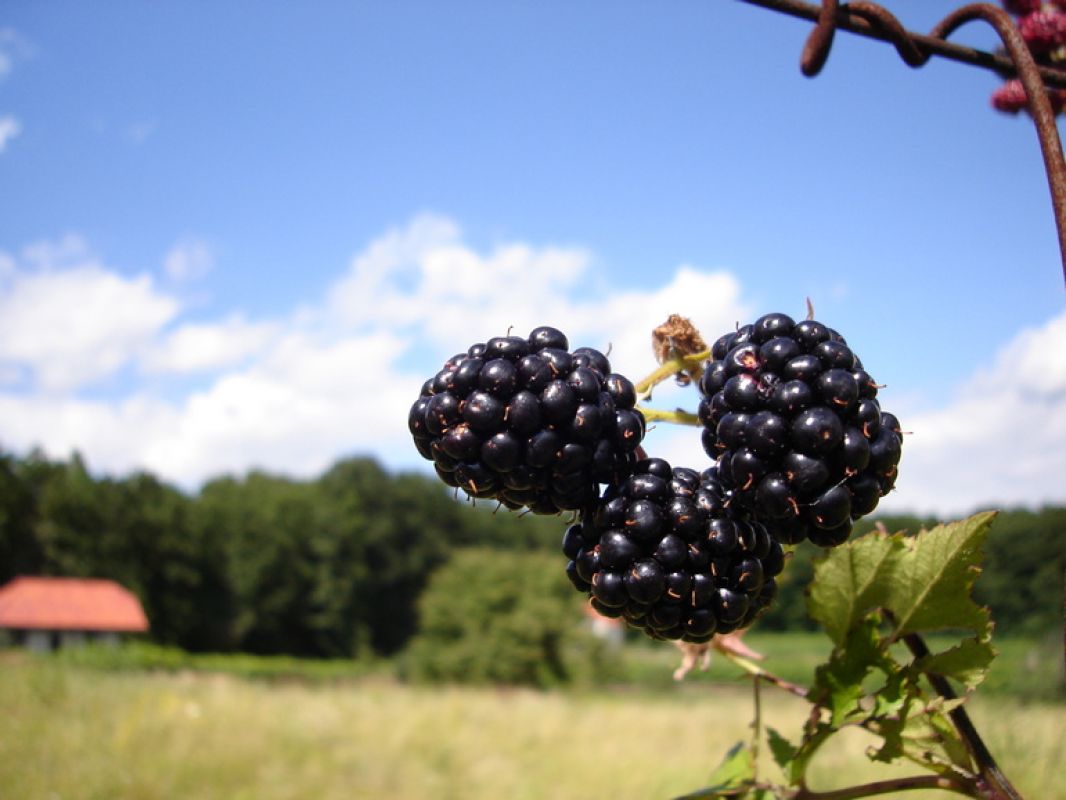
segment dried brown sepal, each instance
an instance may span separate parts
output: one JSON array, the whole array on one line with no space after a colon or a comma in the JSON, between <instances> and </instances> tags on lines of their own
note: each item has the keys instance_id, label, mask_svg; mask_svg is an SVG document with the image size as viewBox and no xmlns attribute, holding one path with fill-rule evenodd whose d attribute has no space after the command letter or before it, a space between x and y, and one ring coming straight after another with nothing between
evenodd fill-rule
<instances>
[{"instance_id":1,"label":"dried brown sepal","mask_svg":"<svg viewBox=\"0 0 1066 800\"><path fill-rule=\"evenodd\" d=\"M679 356L689 356L707 350L707 346L698 330L689 319L673 313L664 323L652 331L652 344L656 359L660 365ZM678 372L675 376L677 383L682 386L688 385L692 379L686 372Z\"/></svg>"},{"instance_id":2,"label":"dried brown sepal","mask_svg":"<svg viewBox=\"0 0 1066 800\"><path fill-rule=\"evenodd\" d=\"M717 635L710 642L699 644L680 641L672 642L682 652L682 661L679 667L673 672L673 680L678 681L683 680L689 672L697 666L704 671L709 668L712 648L724 653L752 660L763 660L765 656L746 645L742 640L744 629L727 634Z\"/></svg>"}]
</instances>

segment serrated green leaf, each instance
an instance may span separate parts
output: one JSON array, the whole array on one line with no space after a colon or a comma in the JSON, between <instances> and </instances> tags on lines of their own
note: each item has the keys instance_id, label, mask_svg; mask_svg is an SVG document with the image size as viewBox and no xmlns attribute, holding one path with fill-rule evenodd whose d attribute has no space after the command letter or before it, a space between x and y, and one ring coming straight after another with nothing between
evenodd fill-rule
<instances>
[{"instance_id":1,"label":"serrated green leaf","mask_svg":"<svg viewBox=\"0 0 1066 800\"><path fill-rule=\"evenodd\" d=\"M963 769L973 770L971 756L956 727L944 714L937 713L923 716L922 720L929 728L940 749L952 764Z\"/></svg>"},{"instance_id":2,"label":"serrated green leaf","mask_svg":"<svg viewBox=\"0 0 1066 800\"><path fill-rule=\"evenodd\" d=\"M973 691L985 677L996 653L988 639L968 638L957 645L941 652L921 659L917 663L917 667L924 672L938 674L952 679L963 685L967 691Z\"/></svg>"},{"instance_id":3,"label":"serrated green leaf","mask_svg":"<svg viewBox=\"0 0 1066 800\"><path fill-rule=\"evenodd\" d=\"M981 548L995 516L995 512L985 512L960 521L938 526L906 540L906 553L891 562L888 592L888 605L895 617L894 636L898 638L908 633L955 628L969 629L984 634L990 630L989 610L976 605L971 598L972 585L980 571Z\"/></svg>"},{"instance_id":4,"label":"serrated green leaf","mask_svg":"<svg viewBox=\"0 0 1066 800\"><path fill-rule=\"evenodd\" d=\"M873 532L832 550L816 565L814 577L808 591L808 604L811 617L822 624L836 645L843 645L849 631L872 609L883 605L887 596L886 576L890 571L889 566L905 548L902 537Z\"/></svg>"},{"instance_id":5,"label":"serrated green leaf","mask_svg":"<svg viewBox=\"0 0 1066 800\"><path fill-rule=\"evenodd\" d=\"M919 697L911 682L905 680L903 674L891 677L883 690L877 694L874 715L876 715L878 733L883 739L882 746L870 754L871 760L889 763L902 756L905 750L904 735L913 710L920 706Z\"/></svg>"},{"instance_id":6,"label":"serrated green leaf","mask_svg":"<svg viewBox=\"0 0 1066 800\"><path fill-rule=\"evenodd\" d=\"M835 648L828 662L818 667L815 673L815 694L818 704L828 708L831 715L830 724L837 729L852 718L866 716L860 702L866 694L863 684L871 669L892 670L892 665L881 649L881 639L879 635L880 615L872 614L849 632L843 645Z\"/></svg>"},{"instance_id":7,"label":"serrated green leaf","mask_svg":"<svg viewBox=\"0 0 1066 800\"><path fill-rule=\"evenodd\" d=\"M897 719L889 719L882 722L878 732L882 739L881 747L868 750L867 755L871 761L886 763L891 763L904 754L904 747L902 735L903 727L903 722Z\"/></svg>"},{"instance_id":8,"label":"serrated green leaf","mask_svg":"<svg viewBox=\"0 0 1066 800\"><path fill-rule=\"evenodd\" d=\"M767 739L770 750L776 764L783 770L787 772L792 761L795 757L797 753L797 748L777 731L771 727L767 727Z\"/></svg>"},{"instance_id":9,"label":"serrated green leaf","mask_svg":"<svg viewBox=\"0 0 1066 800\"><path fill-rule=\"evenodd\" d=\"M932 770L947 775L958 774L959 769L973 771L970 755L957 730L948 718L937 709L935 700L931 709L928 705L925 713L918 713L909 715L902 731L905 753L914 761L925 765Z\"/></svg>"},{"instance_id":10,"label":"serrated green leaf","mask_svg":"<svg viewBox=\"0 0 1066 800\"><path fill-rule=\"evenodd\" d=\"M755 776L754 769L754 761L750 748L743 742L738 742L729 750L724 759L711 775L709 785L675 800L708 800L725 797L737 798L746 796Z\"/></svg>"},{"instance_id":11,"label":"serrated green leaf","mask_svg":"<svg viewBox=\"0 0 1066 800\"><path fill-rule=\"evenodd\" d=\"M903 713L912 696L920 695L920 690L909 677L906 671L899 669L886 673L886 682L873 693L874 704L870 717L879 719L894 717L907 716Z\"/></svg>"},{"instance_id":12,"label":"serrated green leaf","mask_svg":"<svg viewBox=\"0 0 1066 800\"><path fill-rule=\"evenodd\" d=\"M835 644L842 645L851 629L872 609L883 608L891 612L894 619L893 637L898 638L908 633L953 628L969 629L984 637L990 627L989 612L973 603L970 593L979 570L980 550L995 514L988 512L925 531L913 537L872 533L832 550L816 567L814 579L807 594L811 617L823 625Z\"/></svg>"}]
</instances>

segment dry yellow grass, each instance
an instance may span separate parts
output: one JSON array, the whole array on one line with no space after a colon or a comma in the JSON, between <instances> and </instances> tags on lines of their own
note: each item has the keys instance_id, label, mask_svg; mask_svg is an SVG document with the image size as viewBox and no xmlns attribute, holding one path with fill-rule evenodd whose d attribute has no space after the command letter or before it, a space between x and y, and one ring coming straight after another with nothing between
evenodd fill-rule
<instances>
[{"instance_id":1,"label":"dry yellow grass","mask_svg":"<svg viewBox=\"0 0 1066 800\"><path fill-rule=\"evenodd\" d=\"M411 688L381 680L334 686L267 684L205 675L113 674L15 661L0 664L0 796L27 800L103 798L245 798L257 800L355 798L431 798L435 800L611 798L668 798L700 786L725 749L748 734L750 693L733 688L694 683L667 694L589 694L453 688ZM1066 799L1066 780L1060 767L1066 752L1066 716L1062 707L991 701L973 710L1002 766L1030 800ZM812 778L819 789L878 777L861 753L868 742L855 736L822 756ZM764 690L765 721L786 733L799 729L804 703Z\"/></svg>"}]
</instances>

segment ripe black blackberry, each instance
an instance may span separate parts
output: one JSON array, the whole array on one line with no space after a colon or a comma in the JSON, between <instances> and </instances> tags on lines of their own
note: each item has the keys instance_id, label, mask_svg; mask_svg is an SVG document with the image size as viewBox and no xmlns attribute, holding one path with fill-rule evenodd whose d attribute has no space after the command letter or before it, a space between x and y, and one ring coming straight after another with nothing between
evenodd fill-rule
<instances>
[{"instance_id":1,"label":"ripe black blackberry","mask_svg":"<svg viewBox=\"0 0 1066 800\"><path fill-rule=\"evenodd\" d=\"M511 509L525 508L544 515L583 508L599 496L598 484L618 480L629 473L645 431L645 419L635 407L636 393L630 380L612 371L607 357L592 348L579 348L570 353L567 337L555 328L544 326L534 329L528 337L507 336L490 339L450 358L433 378L426 381L409 414L409 429L421 456L433 461L439 477L450 486L461 488L473 498L493 498Z\"/></svg>"},{"instance_id":2,"label":"ripe black blackberry","mask_svg":"<svg viewBox=\"0 0 1066 800\"><path fill-rule=\"evenodd\" d=\"M728 508L726 494L713 467L701 474L689 468L672 468L664 459L642 459L625 481L608 486L602 498L565 531L562 551L570 559L566 571L575 588L588 594L595 609L607 617L621 617L654 638L707 642L717 633L725 633L750 625L767 607L776 593L775 577L785 565L782 547L761 525Z\"/></svg>"},{"instance_id":3,"label":"ripe black blackberry","mask_svg":"<svg viewBox=\"0 0 1066 800\"><path fill-rule=\"evenodd\" d=\"M785 314L769 314L716 340L699 385L702 398L699 410L704 449L717 463L720 479L737 507L755 515L781 542L794 543L807 539L824 548L841 544L850 536L853 521L871 512L894 484L903 440L896 417L881 411L877 398L878 387L841 335L818 321L806 320L797 323Z\"/></svg>"}]
</instances>

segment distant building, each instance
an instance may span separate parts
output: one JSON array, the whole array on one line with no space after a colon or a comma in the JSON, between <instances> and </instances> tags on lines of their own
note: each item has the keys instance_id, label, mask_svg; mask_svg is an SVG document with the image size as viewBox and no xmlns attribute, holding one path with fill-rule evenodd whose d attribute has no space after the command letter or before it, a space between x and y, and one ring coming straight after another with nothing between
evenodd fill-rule
<instances>
[{"instance_id":1,"label":"distant building","mask_svg":"<svg viewBox=\"0 0 1066 800\"><path fill-rule=\"evenodd\" d=\"M625 623L621 618L610 618L603 616L596 611L591 604L586 603L583 607L585 618L593 635L602 640L614 645L621 644L624 639Z\"/></svg>"},{"instance_id":2,"label":"distant building","mask_svg":"<svg viewBox=\"0 0 1066 800\"><path fill-rule=\"evenodd\" d=\"M148 631L148 622L140 602L134 594L111 580L43 577L17 577L0 588L0 630L4 630L14 642L33 650L44 651L91 641L116 643L122 634Z\"/></svg>"}]
</instances>

